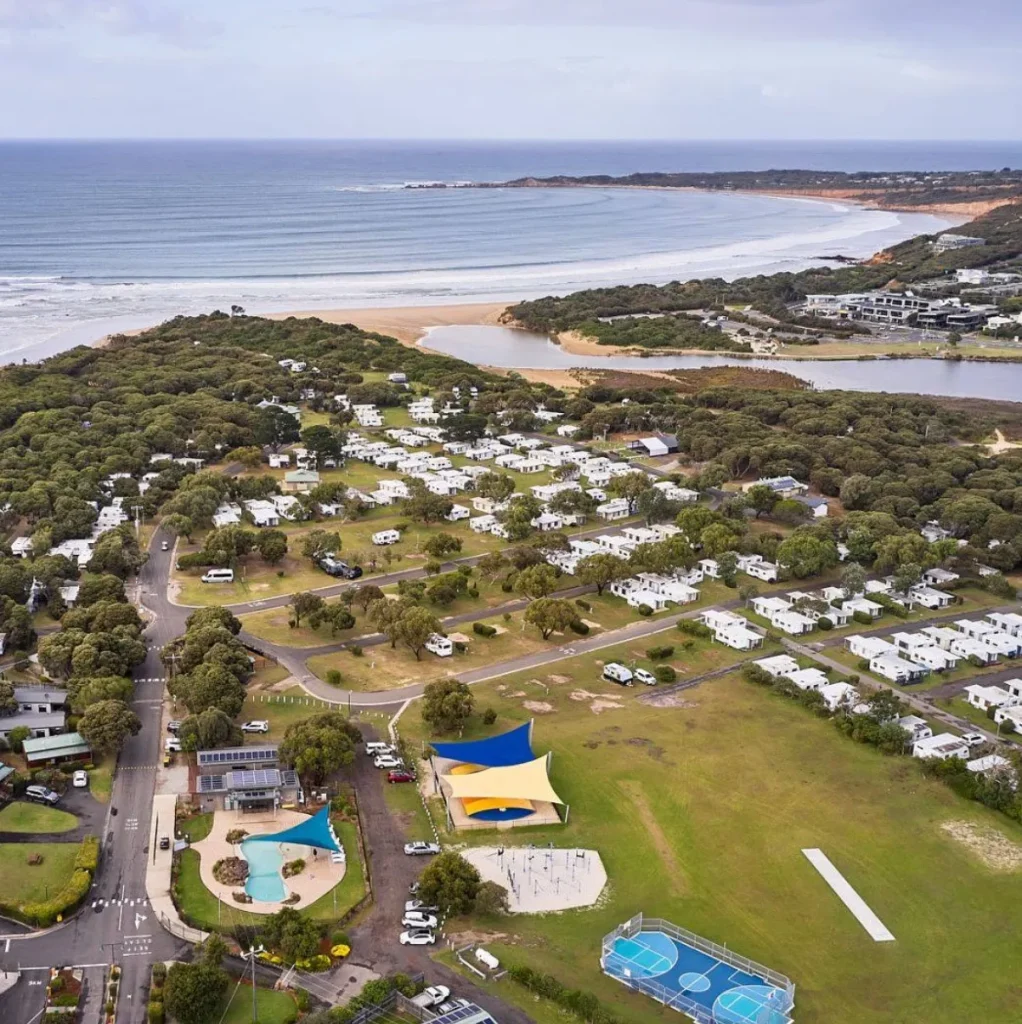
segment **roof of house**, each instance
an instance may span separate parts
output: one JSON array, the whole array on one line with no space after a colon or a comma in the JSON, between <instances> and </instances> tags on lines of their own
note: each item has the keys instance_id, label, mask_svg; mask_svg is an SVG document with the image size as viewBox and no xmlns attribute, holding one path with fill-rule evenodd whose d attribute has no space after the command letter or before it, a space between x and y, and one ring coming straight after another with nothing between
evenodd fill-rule
<instances>
[{"instance_id":1,"label":"roof of house","mask_svg":"<svg viewBox=\"0 0 1022 1024\"><path fill-rule=\"evenodd\" d=\"M7 732L19 727L24 727L30 729L61 729L65 722L65 715L64 710L39 712L35 711L20 711L12 715L0 716L0 732Z\"/></svg>"},{"instance_id":2,"label":"roof of house","mask_svg":"<svg viewBox=\"0 0 1022 1024\"><path fill-rule=\"evenodd\" d=\"M45 737L26 739L23 744L23 751L28 760L90 753L91 747L78 732L74 732Z\"/></svg>"},{"instance_id":3,"label":"roof of house","mask_svg":"<svg viewBox=\"0 0 1022 1024\"><path fill-rule=\"evenodd\" d=\"M40 702L58 703L63 704L67 699L67 691L59 688L49 688L38 686L14 686L14 699L21 703Z\"/></svg>"}]
</instances>

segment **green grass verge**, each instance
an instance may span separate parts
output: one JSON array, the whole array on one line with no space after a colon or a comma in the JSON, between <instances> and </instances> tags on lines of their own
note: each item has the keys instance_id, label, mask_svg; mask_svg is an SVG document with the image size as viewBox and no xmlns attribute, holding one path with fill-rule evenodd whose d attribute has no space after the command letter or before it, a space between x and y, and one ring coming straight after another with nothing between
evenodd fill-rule
<instances>
[{"instance_id":1,"label":"green grass verge","mask_svg":"<svg viewBox=\"0 0 1022 1024\"><path fill-rule=\"evenodd\" d=\"M115 760L111 754L100 760L93 769L89 771L89 789L93 797L101 803L108 803L111 797L114 774Z\"/></svg>"},{"instance_id":2,"label":"green grass verge","mask_svg":"<svg viewBox=\"0 0 1022 1024\"><path fill-rule=\"evenodd\" d=\"M70 831L77 827L78 821L75 815L53 808L25 802L13 802L0 810L0 832L29 833L61 833Z\"/></svg>"},{"instance_id":3,"label":"green grass verge","mask_svg":"<svg viewBox=\"0 0 1022 1024\"><path fill-rule=\"evenodd\" d=\"M196 843L206 838L210 833L213 822L213 815L211 811L194 815L188 818L182 819L177 822L177 830L183 835L188 838L191 843Z\"/></svg>"},{"instance_id":4,"label":"green grass verge","mask_svg":"<svg viewBox=\"0 0 1022 1024\"><path fill-rule=\"evenodd\" d=\"M256 987L256 1014L259 1024L290 1024L298 1018L298 1012L295 1000L287 993ZM252 986L243 982L240 986L233 985L227 1006L223 1015L220 1019L220 1024L252 1024Z\"/></svg>"},{"instance_id":5,"label":"green grass verge","mask_svg":"<svg viewBox=\"0 0 1022 1024\"><path fill-rule=\"evenodd\" d=\"M534 750L552 750L552 783L571 809L568 826L459 834L456 842L576 845L599 849L611 881L598 906L584 912L505 918L498 927L506 937L486 944L497 956L553 975L567 986L591 991L624 1022L640 1024L662 1013L655 1003L609 980L599 969L600 937L638 912L666 918L790 976L798 984L795 1018L802 1024L912 1020L951 1024L965 1018L1009 1022L1016 1014L1016 991L1000 967L1016 945L1017 922L1003 908L1017 904L1018 873L994 870L941 826L965 822L1022 849L1022 826L959 797L942 784L926 778L909 758L891 758L851 741L797 705L730 675L708 681L658 706L641 703L638 693L599 683L591 659L557 666L567 679L539 698L551 707L542 716L521 705L533 672L474 687L477 706L498 709L498 724L487 729L474 717L463 738L496 733L535 716ZM874 944L807 862L801 849L820 847L897 937L893 944ZM413 744L424 734L420 717L410 712L400 721L402 734ZM603 698L616 694L619 707L594 713L592 698L577 699L582 688ZM465 926L493 928L492 920L451 922L452 934Z\"/></svg>"},{"instance_id":6,"label":"green grass verge","mask_svg":"<svg viewBox=\"0 0 1022 1024\"><path fill-rule=\"evenodd\" d=\"M13 903L29 903L46 900L56 895L64 886L72 875L74 862L81 848L79 843L19 843L0 845L0 876L3 880L4 900ZM33 865L28 861L36 855L43 857L41 863Z\"/></svg>"}]
</instances>

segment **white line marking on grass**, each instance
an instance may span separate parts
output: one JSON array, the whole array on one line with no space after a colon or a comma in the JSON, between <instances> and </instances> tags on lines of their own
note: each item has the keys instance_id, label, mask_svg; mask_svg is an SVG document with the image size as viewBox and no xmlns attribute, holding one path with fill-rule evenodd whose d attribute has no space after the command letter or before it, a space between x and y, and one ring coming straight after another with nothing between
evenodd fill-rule
<instances>
[{"instance_id":1,"label":"white line marking on grass","mask_svg":"<svg viewBox=\"0 0 1022 1024\"><path fill-rule=\"evenodd\" d=\"M836 868L825 854L820 849L803 849L802 852L868 933L877 942L895 941L895 937L886 927Z\"/></svg>"}]
</instances>

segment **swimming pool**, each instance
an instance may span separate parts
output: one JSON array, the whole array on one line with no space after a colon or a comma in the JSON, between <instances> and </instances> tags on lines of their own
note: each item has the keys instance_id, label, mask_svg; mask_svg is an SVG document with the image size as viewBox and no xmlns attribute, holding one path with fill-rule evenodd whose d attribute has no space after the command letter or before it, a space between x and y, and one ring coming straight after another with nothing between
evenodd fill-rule
<instances>
[{"instance_id":1,"label":"swimming pool","mask_svg":"<svg viewBox=\"0 0 1022 1024\"><path fill-rule=\"evenodd\" d=\"M244 891L254 900L262 902L281 902L288 894L280 870L283 864L283 854L279 843L246 840L241 843L241 852L249 865L249 872Z\"/></svg>"}]
</instances>

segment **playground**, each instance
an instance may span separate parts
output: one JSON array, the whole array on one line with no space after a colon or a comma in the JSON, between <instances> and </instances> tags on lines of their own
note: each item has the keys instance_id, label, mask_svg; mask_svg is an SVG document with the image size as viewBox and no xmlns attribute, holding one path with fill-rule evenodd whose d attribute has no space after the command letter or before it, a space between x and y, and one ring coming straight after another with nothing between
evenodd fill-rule
<instances>
[{"instance_id":1,"label":"playground","mask_svg":"<svg viewBox=\"0 0 1022 1024\"><path fill-rule=\"evenodd\" d=\"M535 913L552 912L590 906L596 903L607 882L607 875L599 853L595 850L571 848L538 847L531 845L524 847L482 847L465 849L462 854L479 872L483 880L495 882L508 890L509 908L512 913Z\"/></svg>"}]
</instances>

